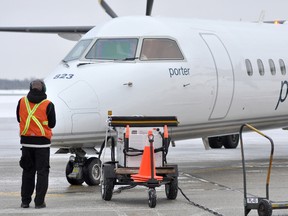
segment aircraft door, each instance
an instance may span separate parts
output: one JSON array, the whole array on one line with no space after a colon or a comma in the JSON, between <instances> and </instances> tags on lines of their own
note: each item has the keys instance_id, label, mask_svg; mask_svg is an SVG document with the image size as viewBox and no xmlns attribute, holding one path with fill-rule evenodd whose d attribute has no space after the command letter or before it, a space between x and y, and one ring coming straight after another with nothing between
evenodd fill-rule
<instances>
[{"instance_id":1,"label":"aircraft door","mask_svg":"<svg viewBox=\"0 0 288 216\"><path fill-rule=\"evenodd\" d=\"M209 119L221 119L226 117L229 111L232 101L234 93L234 72L232 63L228 52L225 46L218 36L214 34L200 34L206 44L211 54L214 64L216 72L217 85L216 90L216 95L214 100L214 104Z\"/></svg>"}]
</instances>

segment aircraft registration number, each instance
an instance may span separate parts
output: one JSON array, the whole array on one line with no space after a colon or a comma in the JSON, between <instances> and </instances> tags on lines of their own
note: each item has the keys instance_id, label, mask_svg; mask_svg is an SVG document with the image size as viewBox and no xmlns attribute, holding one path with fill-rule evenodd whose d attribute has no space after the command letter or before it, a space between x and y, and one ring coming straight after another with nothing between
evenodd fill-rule
<instances>
[{"instance_id":1,"label":"aircraft registration number","mask_svg":"<svg viewBox=\"0 0 288 216\"><path fill-rule=\"evenodd\" d=\"M72 79L74 76L74 74L57 74L52 78L55 79Z\"/></svg>"}]
</instances>

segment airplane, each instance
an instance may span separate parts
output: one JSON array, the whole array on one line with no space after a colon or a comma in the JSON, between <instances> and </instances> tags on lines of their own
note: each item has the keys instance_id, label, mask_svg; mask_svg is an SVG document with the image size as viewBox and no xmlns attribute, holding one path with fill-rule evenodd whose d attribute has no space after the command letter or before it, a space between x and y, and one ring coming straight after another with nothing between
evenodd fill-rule
<instances>
[{"instance_id":1,"label":"airplane","mask_svg":"<svg viewBox=\"0 0 288 216\"><path fill-rule=\"evenodd\" d=\"M210 20L152 17L153 0L147 0L146 16L131 16L119 17L104 0L99 0L100 4L113 19L105 24L98 26L66 27L1 27L0 31L23 32L56 33L67 39L79 40L77 44L59 64L56 69L45 78L48 98L55 104L57 115L57 125L53 132L52 147L59 148L58 153L70 153L76 156L70 158L66 167L66 178L71 185L81 185L84 181L89 185L98 185L100 181L100 157L88 157L89 154L99 154L98 148L105 142L108 111L112 111L113 115L130 116L136 115L149 116L177 116L180 125L173 129L173 141L195 138L202 138L205 148L236 148L239 140L239 129L242 124L248 123L260 129L286 128L288 124L288 104L286 100L288 95L287 54L288 34L286 21L278 21L276 25L271 21L248 22L214 21ZM80 175L70 176L75 167L79 168Z\"/></svg>"}]
</instances>

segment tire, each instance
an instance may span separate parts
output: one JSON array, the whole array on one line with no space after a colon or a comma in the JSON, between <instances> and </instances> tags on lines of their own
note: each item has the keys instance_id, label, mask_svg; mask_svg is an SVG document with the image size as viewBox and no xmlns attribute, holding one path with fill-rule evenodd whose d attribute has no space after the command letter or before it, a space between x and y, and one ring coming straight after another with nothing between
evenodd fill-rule
<instances>
[{"instance_id":1,"label":"tire","mask_svg":"<svg viewBox=\"0 0 288 216\"><path fill-rule=\"evenodd\" d=\"M71 173L72 173L73 169L73 163L69 161L66 166L66 178L68 182L72 185L83 185L81 184L85 181L84 180L83 178L79 179L70 178L68 175Z\"/></svg>"},{"instance_id":2,"label":"tire","mask_svg":"<svg viewBox=\"0 0 288 216\"><path fill-rule=\"evenodd\" d=\"M264 199L260 201L258 207L258 215L261 216L271 216L272 214L272 206L270 201L266 199Z\"/></svg>"},{"instance_id":3,"label":"tire","mask_svg":"<svg viewBox=\"0 0 288 216\"><path fill-rule=\"evenodd\" d=\"M101 162L98 158L92 157L93 158L89 158L85 163L83 169L83 178L87 185L92 186L98 185L100 184L101 170Z\"/></svg>"},{"instance_id":4,"label":"tire","mask_svg":"<svg viewBox=\"0 0 288 216\"><path fill-rule=\"evenodd\" d=\"M218 149L222 148L224 141L225 143L225 138L227 137L223 136L221 137L212 137L208 138L209 144L209 146L213 149Z\"/></svg>"},{"instance_id":5,"label":"tire","mask_svg":"<svg viewBox=\"0 0 288 216\"><path fill-rule=\"evenodd\" d=\"M114 186L114 179L112 178L106 178L104 173L106 172L102 172L102 183L100 189L101 187L101 193L102 199L106 201L110 201L112 198ZM105 169L105 166L103 166L103 169Z\"/></svg>"},{"instance_id":6,"label":"tire","mask_svg":"<svg viewBox=\"0 0 288 216\"><path fill-rule=\"evenodd\" d=\"M237 148L239 141L239 134L234 134L226 136L226 139L224 143L223 144L226 149L233 149Z\"/></svg>"},{"instance_id":7,"label":"tire","mask_svg":"<svg viewBox=\"0 0 288 216\"><path fill-rule=\"evenodd\" d=\"M177 198L178 190L178 179L176 176L170 183L166 184L165 185L165 191L167 199L174 200Z\"/></svg>"},{"instance_id":8,"label":"tire","mask_svg":"<svg viewBox=\"0 0 288 216\"><path fill-rule=\"evenodd\" d=\"M155 208L157 200L156 191L155 189L149 189L148 194L148 204L150 208Z\"/></svg>"}]
</instances>

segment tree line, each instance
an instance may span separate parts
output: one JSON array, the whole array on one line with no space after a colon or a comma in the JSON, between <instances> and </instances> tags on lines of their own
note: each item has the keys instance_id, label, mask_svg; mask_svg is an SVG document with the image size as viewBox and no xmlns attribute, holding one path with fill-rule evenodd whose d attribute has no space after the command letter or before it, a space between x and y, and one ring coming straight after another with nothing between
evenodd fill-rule
<instances>
[{"instance_id":1,"label":"tree line","mask_svg":"<svg viewBox=\"0 0 288 216\"><path fill-rule=\"evenodd\" d=\"M32 78L30 79L19 80L17 79L12 80L6 79L0 79L0 90L8 90L13 89L18 90L25 89L29 89L29 86L32 80L35 80Z\"/></svg>"}]
</instances>

